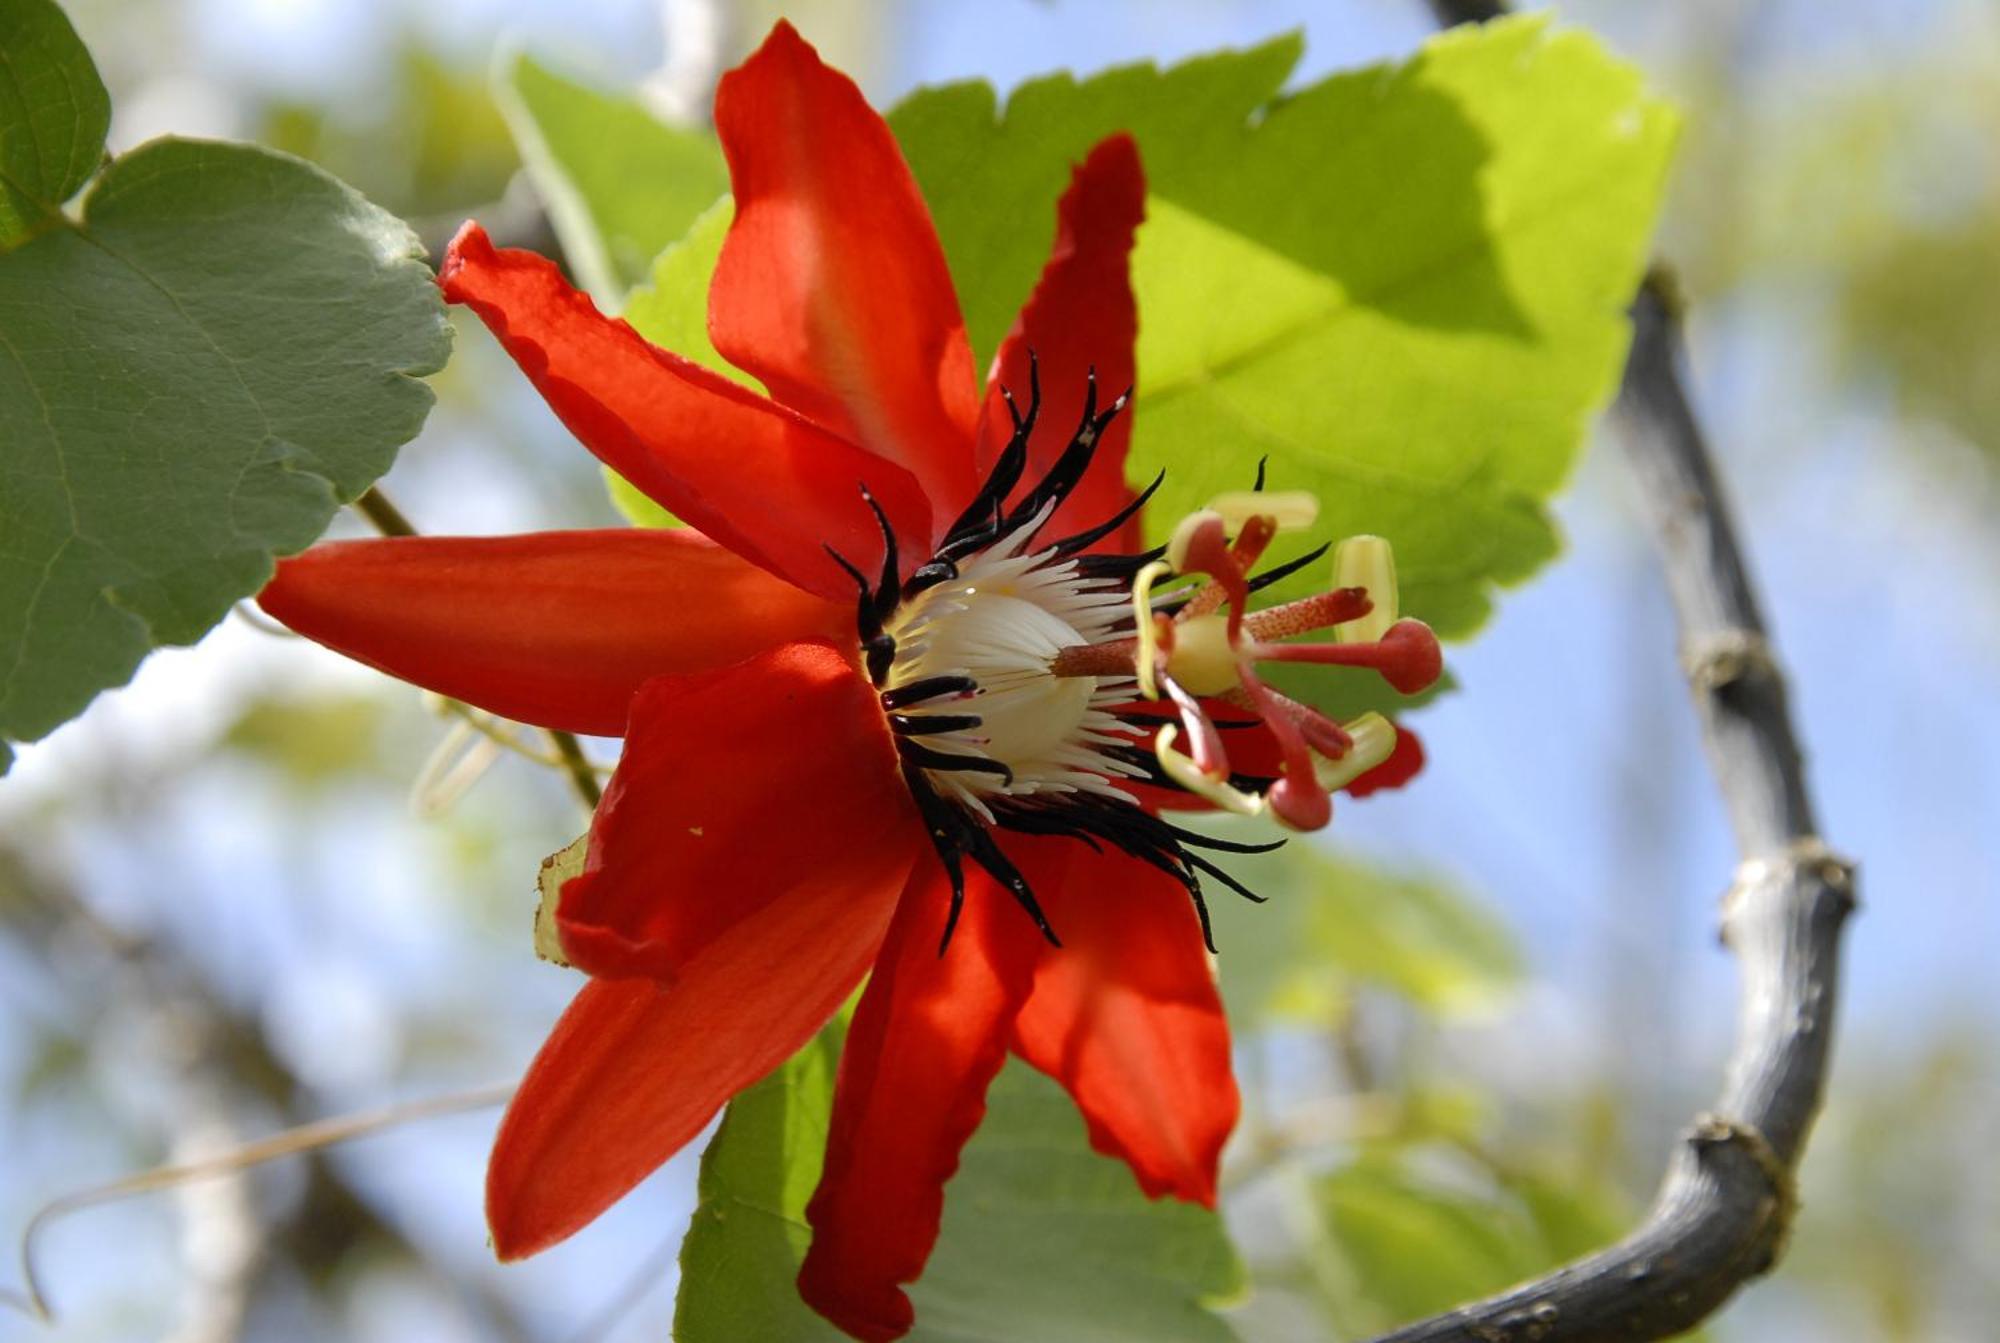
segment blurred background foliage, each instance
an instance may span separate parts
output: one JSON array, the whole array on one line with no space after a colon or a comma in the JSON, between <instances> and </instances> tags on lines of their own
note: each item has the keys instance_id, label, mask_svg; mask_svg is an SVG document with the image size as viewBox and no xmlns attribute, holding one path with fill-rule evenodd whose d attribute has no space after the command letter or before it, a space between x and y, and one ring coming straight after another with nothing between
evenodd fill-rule
<instances>
[{"instance_id":1,"label":"blurred background foliage","mask_svg":"<svg viewBox=\"0 0 2000 1343\"><path fill-rule=\"evenodd\" d=\"M2000 77L2000 16L1974 0L1577 0L1563 15L1606 34L1688 112L1664 239L1690 300L1693 379L1739 502L1793 673L1833 842L1862 857L1866 883L1834 1098L1804 1172L1805 1214L1788 1265L1714 1324L1715 1340L1982 1340L1999 1314L1999 998L2000 882L1980 843L2000 805L2000 523L1999 165L1990 148ZM1710 932L1731 854L1679 693L1669 621L1613 460L1593 458L1563 509L1571 551L1456 660L1462 688L1425 717L1434 768L1408 794L1343 808L1333 852L1297 847L1250 875L1270 905L1216 904L1249 1110L1227 1172L1229 1221L1256 1290L1226 1318L1246 1341L1356 1336L1534 1271L1613 1235L1643 1206L1671 1133L1705 1101L1728 1045L1734 979ZM0 1229L19 1228L46 1199L153 1162L217 1149L298 1120L517 1074L572 982L527 954L535 865L582 824L554 773L503 757L455 799L440 781L467 742L415 694L243 620L150 661L136 683L21 759L0 793ZM506 1271L489 1262L478 1206L491 1113L432 1121L315 1158L59 1221L39 1245L66 1339L658 1340L668 1331L679 1239L696 1201L692 1153L567 1247ZM640 87L665 116L699 111L690 89L748 47L781 6L469 0L75 0L69 7L113 89L115 150L167 131L258 139L323 163L440 244L467 214L536 216L491 73L521 50L607 88ZM940 0L803 0L783 7L883 104L922 82L1181 56L1304 27L1307 77L1413 49L1429 30L1415 0L1007 1L972 10ZM485 532L615 521L598 476L476 326L463 324L436 412L387 485L424 530ZM36 1338L36 1326L0 1313L0 1338Z\"/></svg>"}]
</instances>

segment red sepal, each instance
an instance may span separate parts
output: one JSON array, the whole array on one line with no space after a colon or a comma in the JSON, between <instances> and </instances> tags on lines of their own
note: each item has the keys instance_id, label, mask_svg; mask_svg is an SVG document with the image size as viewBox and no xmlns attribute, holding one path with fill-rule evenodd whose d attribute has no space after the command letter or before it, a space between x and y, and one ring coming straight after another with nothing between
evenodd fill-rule
<instances>
[{"instance_id":1,"label":"red sepal","mask_svg":"<svg viewBox=\"0 0 2000 1343\"><path fill-rule=\"evenodd\" d=\"M941 524L973 493L971 442L977 412L975 371L955 290L928 210L890 130L847 76L826 66L790 24L780 21L756 53L721 79L714 120L731 172L736 213L711 283L709 321L713 345L732 363L757 377L778 401L876 454L905 466L926 487Z\"/></svg>"},{"instance_id":2,"label":"red sepal","mask_svg":"<svg viewBox=\"0 0 2000 1343\"><path fill-rule=\"evenodd\" d=\"M1024 481L1036 483L1072 440L1083 408L1088 373L1095 367L1101 410L1135 381L1136 308L1127 268L1135 230L1143 218L1146 188L1136 143L1123 132L1101 141L1077 169L1059 205L1055 245L1035 291L996 354L981 415L978 464L982 475L989 471L1011 435L1012 425L1000 390L1009 389L1024 412L1028 405L1030 350L1039 369L1042 403ZM1106 428L1084 479L1057 510L1043 535L1055 539L1088 530L1110 519L1133 498L1124 473L1133 416L1130 406ZM1135 518L1093 549L1131 552L1139 548L1139 524Z\"/></svg>"},{"instance_id":3,"label":"red sepal","mask_svg":"<svg viewBox=\"0 0 2000 1343\"><path fill-rule=\"evenodd\" d=\"M1035 952L1001 930L1015 920L1038 937L1009 894L979 872L969 872L965 911L947 952L938 954L950 896L947 881L935 861L923 861L914 874L850 1029L840 1068L822 1178L806 1213L815 1233L798 1279L806 1302L854 1337L877 1343L900 1337L912 1326L912 1307L901 1286L919 1277L939 1232L945 1183L957 1168L960 1150L984 1117L986 1088L1005 1059L1009 1022L1029 989Z\"/></svg>"},{"instance_id":4,"label":"red sepal","mask_svg":"<svg viewBox=\"0 0 2000 1343\"><path fill-rule=\"evenodd\" d=\"M1093 1148L1126 1161L1149 1197L1171 1196L1213 1207L1221 1150L1240 1113L1227 1026L1195 909L1182 883L1123 852L1071 842L1061 848L1026 852L1009 837L1008 848L1028 875L1064 945L1058 950L1041 945L1033 988L1016 1022L1012 1047L1024 1058L1065 1085L1085 1117ZM1033 939L1033 927L1020 918L1011 931L1017 939Z\"/></svg>"},{"instance_id":5,"label":"red sepal","mask_svg":"<svg viewBox=\"0 0 2000 1343\"><path fill-rule=\"evenodd\" d=\"M580 442L647 495L712 538L790 582L828 599L852 599L855 586L826 552L830 545L867 572L879 564L883 538L858 489L865 484L881 502L908 554L928 553L931 521L928 502L910 473L693 362L650 345L622 320L603 316L587 296L572 288L549 259L521 249L497 250L476 223L467 223L452 243L438 277L447 299L473 308Z\"/></svg>"},{"instance_id":6,"label":"red sepal","mask_svg":"<svg viewBox=\"0 0 2000 1343\"><path fill-rule=\"evenodd\" d=\"M503 1260L535 1254L584 1227L698 1134L725 1102L801 1048L851 992L876 956L906 870L885 871L873 889L835 882L806 887L728 928L682 966L679 980L669 987L643 980L593 981L582 990L536 1057L502 1121L487 1175L487 1209L494 1247Z\"/></svg>"},{"instance_id":7,"label":"red sepal","mask_svg":"<svg viewBox=\"0 0 2000 1343\"><path fill-rule=\"evenodd\" d=\"M768 907L845 889L864 899L929 848L874 689L843 652L826 643L797 643L718 671L649 681L635 700L625 751L593 819L584 871L565 885L557 923L565 951L579 970L606 977L675 978L717 936Z\"/></svg>"},{"instance_id":8,"label":"red sepal","mask_svg":"<svg viewBox=\"0 0 2000 1343\"><path fill-rule=\"evenodd\" d=\"M384 672L513 720L594 735L622 735L633 696L647 679L724 667L784 642L815 637L853 642L852 603L831 603L783 582L689 529L615 529L483 538L415 537L328 543L281 562L258 601L267 612L301 634Z\"/></svg>"}]
</instances>

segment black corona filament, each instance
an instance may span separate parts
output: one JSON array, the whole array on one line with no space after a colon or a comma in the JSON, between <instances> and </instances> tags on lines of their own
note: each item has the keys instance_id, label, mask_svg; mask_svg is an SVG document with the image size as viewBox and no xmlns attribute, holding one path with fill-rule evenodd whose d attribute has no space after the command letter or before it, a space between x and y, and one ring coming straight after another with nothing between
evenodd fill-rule
<instances>
[{"instance_id":1,"label":"black corona filament","mask_svg":"<svg viewBox=\"0 0 2000 1343\"><path fill-rule=\"evenodd\" d=\"M874 581L830 545L827 552L857 584L857 629L864 658L895 737L903 775L952 889L939 955L945 953L963 911L967 858L1010 892L1052 947L1062 945L1025 876L993 839L992 828L1076 839L1101 852L1106 843L1175 878L1187 891L1197 912L1206 947L1215 949L1201 877L1211 877L1250 900L1260 897L1198 852L1259 853L1278 848L1285 840L1255 845L1212 838L1173 824L1134 804L1088 793L991 798L991 824L941 796L927 779L927 771L970 771L1013 781L1012 769L999 761L938 750L920 738L979 727L975 712L906 714L910 707L956 701L974 704L981 689L969 675L940 675L882 689L893 667L897 644L885 628L901 601L959 576L958 563L1056 511L1084 479L1105 431L1130 402L1130 388L1100 411L1095 368L1088 374L1083 412L1067 446L1038 481L1008 507L1007 501L1022 481L1042 405L1038 361L1030 351L1028 408L1023 412L1009 388L1000 388L1013 430L983 484L945 534L935 554L903 580L896 536L882 508L864 484L860 490L882 533L884 552L880 574ZM1080 578L1101 583L1128 583L1141 568L1164 555L1164 546L1130 554L1081 552L1114 534L1142 508L1164 482L1164 471L1108 520L1047 546L1045 563L1073 560ZM1175 790L1151 751L1136 745L1104 747L1105 753L1141 771L1140 783ZM1326 546L1252 579L1253 590L1276 581L1319 559ZM1117 715L1139 733L1165 719L1137 712ZM1267 788L1273 779L1238 774L1230 782L1241 788ZM1254 489L1264 487L1264 463L1260 461Z\"/></svg>"}]
</instances>

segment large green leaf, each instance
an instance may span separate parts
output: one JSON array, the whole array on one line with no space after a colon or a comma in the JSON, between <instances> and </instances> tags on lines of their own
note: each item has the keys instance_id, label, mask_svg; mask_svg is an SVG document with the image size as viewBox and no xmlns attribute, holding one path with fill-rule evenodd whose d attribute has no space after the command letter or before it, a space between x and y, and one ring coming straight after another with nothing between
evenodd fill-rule
<instances>
[{"instance_id":1,"label":"large green leaf","mask_svg":"<svg viewBox=\"0 0 2000 1343\"><path fill-rule=\"evenodd\" d=\"M989 1112L948 1189L943 1232L927 1273L912 1292L921 1322L913 1338L935 1343L1008 1343L1022 1339L1061 1339L1069 1343L1227 1343L1235 1333L1208 1308L1232 1300L1245 1291L1244 1273L1218 1216L1191 1204L1146 1199L1126 1165L1090 1150L1082 1118L1057 1084L1019 1062L1011 1062L992 1086Z\"/></svg>"},{"instance_id":2,"label":"large green leaf","mask_svg":"<svg viewBox=\"0 0 2000 1343\"><path fill-rule=\"evenodd\" d=\"M1391 1143L1377 1145L1309 1181L1318 1218L1317 1243L1303 1249L1313 1266L1309 1278L1329 1314L1351 1334L1371 1334L1496 1292L1612 1242L1630 1223L1630 1209L1602 1177L1540 1167L1496 1168L1477 1157L1447 1147Z\"/></svg>"},{"instance_id":3,"label":"large green leaf","mask_svg":"<svg viewBox=\"0 0 2000 1343\"><path fill-rule=\"evenodd\" d=\"M87 51L55 0L0 0L0 247L10 245L58 216L61 205L90 179L101 159L110 116L109 96Z\"/></svg>"},{"instance_id":4,"label":"large green leaf","mask_svg":"<svg viewBox=\"0 0 2000 1343\"><path fill-rule=\"evenodd\" d=\"M706 290L731 216L726 167L712 133L665 125L635 97L608 93L568 80L524 55L513 61L497 92L529 172L547 204L566 257L580 281L606 310L617 311L656 344L741 379L714 351L706 331ZM672 515L607 467L604 474L614 505L634 523L652 526L676 525Z\"/></svg>"},{"instance_id":5,"label":"large green leaf","mask_svg":"<svg viewBox=\"0 0 2000 1343\"><path fill-rule=\"evenodd\" d=\"M90 189L83 215L0 257L0 607L0 763L9 758L4 740L35 739L81 710L99 690L124 683L152 646L193 642L272 573L273 555L302 549L322 531L337 506L360 495L421 426L433 396L417 378L442 366L450 344L440 300L411 231L336 180L299 160L247 146L160 140L116 160Z\"/></svg>"},{"instance_id":6,"label":"large green leaf","mask_svg":"<svg viewBox=\"0 0 2000 1343\"><path fill-rule=\"evenodd\" d=\"M1233 1019L1245 1025L1271 1021L1321 1023L1336 1019L1356 987L1384 988L1434 1015L1448 1016L1487 1009L1519 983L1521 958L1502 922L1452 885L1433 876L1396 871L1329 852L1310 838L1295 837L1276 853L1227 856L1229 871L1266 900L1253 905L1218 889L1210 899L1222 985ZM1209 818L1195 823L1203 830L1237 840L1261 841L1285 836L1271 823Z\"/></svg>"},{"instance_id":7,"label":"large green leaf","mask_svg":"<svg viewBox=\"0 0 2000 1343\"><path fill-rule=\"evenodd\" d=\"M1274 485L1311 489L1322 497L1321 534L1380 533L1395 542L1406 609L1453 638L1470 634L1487 615L1492 585L1522 580L1556 551L1556 534L1542 505L1574 464L1589 417L1610 393L1629 332L1622 312L1644 264L1676 119L1589 36L1533 16L1440 34L1411 62L1343 74L1281 98L1277 94L1298 53L1291 40L1160 71L1142 65L1078 82L1064 75L1023 85L1000 110L986 85L959 85L917 94L891 116L937 218L981 355L999 338L1042 263L1066 170L1099 136L1127 128L1140 140L1153 198L1134 264L1142 324L1133 479L1168 467L1168 484L1147 515L1155 538L1216 492L1244 487L1257 457L1269 454ZM1306 573L1289 590L1299 593L1326 575Z\"/></svg>"},{"instance_id":8,"label":"large green leaf","mask_svg":"<svg viewBox=\"0 0 2000 1343\"><path fill-rule=\"evenodd\" d=\"M1279 96L1300 49L1295 38L1160 70L1148 65L1029 82L1000 104L989 85L969 82L918 92L889 115L939 226L979 359L984 362L1032 288L1051 242L1055 204L1073 164L1103 135L1128 129L1141 143L1152 195L1133 266L1141 316L1133 479L1167 468L1167 484L1146 515L1155 539L1217 492L1245 487L1259 458L1270 456L1273 484L1320 495L1319 536L1377 532L1395 543L1405 611L1429 620L1445 637L1468 637L1488 615L1494 586L1524 580L1558 549L1546 503L1576 461L1590 417L1610 393L1629 332L1623 311L1642 268L1674 136L1674 115L1589 36L1532 16L1439 34L1410 62L1364 69ZM706 296L689 244L668 287L657 274L646 323L662 340L694 340ZM1346 712L1384 697L1355 694L1353 680L1278 668L1281 685ZM1306 570L1272 593L1279 599L1325 585L1325 571Z\"/></svg>"},{"instance_id":9,"label":"large green leaf","mask_svg":"<svg viewBox=\"0 0 2000 1343\"><path fill-rule=\"evenodd\" d=\"M725 194L697 218L685 238L665 248L653 262L648 284L631 292L625 307L625 319L648 340L742 383L749 379L723 359L709 338L705 303L689 304L686 295L705 293L733 217L733 199ZM671 513L608 467L602 469L613 504L633 523L644 526L675 526L679 522Z\"/></svg>"},{"instance_id":10,"label":"large green leaf","mask_svg":"<svg viewBox=\"0 0 2000 1343\"><path fill-rule=\"evenodd\" d=\"M803 1213L820 1173L833 1085L841 1044L841 1032L832 1026L767 1078L735 1097L703 1155L699 1178L699 1201L680 1253L682 1279L676 1306L674 1336L678 1343L723 1343L737 1339L801 1340L838 1339L842 1336L802 1304L794 1280L811 1238Z\"/></svg>"},{"instance_id":11,"label":"large green leaf","mask_svg":"<svg viewBox=\"0 0 2000 1343\"><path fill-rule=\"evenodd\" d=\"M746 384L750 379L724 360L710 340L707 323L706 291L733 218L733 198L723 195L696 219L684 237L662 250L652 263L645 285L631 293L623 316L639 333L655 344Z\"/></svg>"},{"instance_id":12,"label":"large green leaf","mask_svg":"<svg viewBox=\"0 0 2000 1343\"><path fill-rule=\"evenodd\" d=\"M605 93L561 76L523 55L512 63L497 89L500 102L574 272L601 304L615 311L627 290L646 279L655 256L686 232L697 216L729 188L719 147L711 134L663 124L635 98Z\"/></svg>"},{"instance_id":13,"label":"large green leaf","mask_svg":"<svg viewBox=\"0 0 2000 1343\"><path fill-rule=\"evenodd\" d=\"M1005 1069L991 1091L989 1113L948 1187L942 1236L926 1272L911 1291L918 1315L911 1343L1010 1343L1025 1339L1060 1339L1067 1343L1226 1343L1235 1336L1206 1306L1241 1292L1242 1271L1215 1215L1189 1205L1146 1200L1124 1165L1091 1152L1074 1106L1055 1084L1017 1063ZM679 1343L837 1343L845 1337L801 1304L793 1281L810 1239L803 1211L819 1175L839 1046L838 1030L829 1030L769 1078L736 1098L702 1160L699 1204L682 1251L682 1281L673 1334Z\"/></svg>"},{"instance_id":14,"label":"large green leaf","mask_svg":"<svg viewBox=\"0 0 2000 1343\"><path fill-rule=\"evenodd\" d=\"M1081 81L1065 72L1024 83L1009 95L1003 108L991 85L976 80L916 91L889 113L890 121L924 192L953 271L979 367L984 368L1039 276L1053 240L1056 204L1072 168L1100 138L1119 130L1131 131L1141 145L1150 187L1155 196L1202 189L1198 180L1249 148L1249 123L1275 96L1303 51L1300 38L1289 35L1251 50L1211 54L1163 71L1149 64L1114 68ZM1283 164L1290 179L1280 199L1298 192L1308 158ZM1243 210L1271 212L1282 202L1265 197L1242 200ZM1152 321L1141 300L1142 326Z\"/></svg>"},{"instance_id":15,"label":"large green leaf","mask_svg":"<svg viewBox=\"0 0 2000 1343\"><path fill-rule=\"evenodd\" d=\"M1423 1175L1399 1160L1370 1156L1320 1177L1315 1188L1329 1243L1349 1266L1339 1316L1372 1332L1492 1293L1551 1265L1553 1260L1533 1218L1524 1207L1503 1193L1468 1189Z\"/></svg>"}]
</instances>

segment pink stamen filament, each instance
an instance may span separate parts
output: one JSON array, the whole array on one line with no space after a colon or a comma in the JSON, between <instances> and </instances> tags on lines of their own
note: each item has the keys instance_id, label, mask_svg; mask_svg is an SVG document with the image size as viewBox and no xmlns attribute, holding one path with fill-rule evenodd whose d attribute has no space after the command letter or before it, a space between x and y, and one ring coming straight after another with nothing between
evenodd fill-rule
<instances>
[{"instance_id":1,"label":"pink stamen filament","mask_svg":"<svg viewBox=\"0 0 2000 1343\"><path fill-rule=\"evenodd\" d=\"M1441 654L1431 629L1418 620L1397 621L1377 641L1291 644L1279 641L1352 622L1373 612L1375 604L1364 587L1339 588L1252 613L1248 609L1251 590L1248 575L1278 531L1275 519L1257 514L1244 521L1233 543L1219 514L1193 517L1168 554L1179 574L1201 574L1211 580L1191 594L1174 617L1154 612L1155 683L1172 699L1189 759L1211 781L1225 785L1231 771L1223 738L1198 697L1171 675L1176 630L1189 622L1211 617L1226 603L1226 640L1237 684L1217 697L1248 711L1265 724L1282 753L1282 774L1265 792L1264 801L1281 822L1303 831L1321 827L1331 818L1331 794L1318 778L1312 755L1338 762L1355 748L1354 738L1337 721L1270 688L1255 671L1260 662L1289 662L1371 668L1402 694L1413 693L1430 685L1442 671ZM1051 673L1060 676L1130 675L1137 667L1140 640L1135 638L1063 650L1052 660Z\"/></svg>"},{"instance_id":2,"label":"pink stamen filament","mask_svg":"<svg viewBox=\"0 0 2000 1343\"><path fill-rule=\"evenodd\" d=\"M1291 717L1309 747L1330 760L1342 759L1353 746L1353 741L1346 729L1316 709L1292 699L1264 684L1265 705ZM1239 690L1225 697L1227 701L1252 712L1259 712L1256 704L1246 692Z\"/></svg>"},{"instance_id":3,"label":"pink stamen filament","mask_svg":"<svg viewBox=\"0 0 2000 1343\"><path fill-rule=\"evenodd\" d=\"M1312 764L1309 745L1293 714L1286 709L1301 707L1267 687L1245 661L1241 670L1242 690L1278 744L1283 758L1283 774L1266 792L1267 803L1280 820L1298 830L1313 830L1324 826L1331 817L1331 797L1318 783Z\"/></svg>"},{"instance_id":4,"label":"pink stamen filament","mask_svg":"<svg viewBox=\"0 0 2000 1343\"><path fill-rule=\"evenodd\" d=\"M1134 672L1137 640L1129 638L1092 645L1074 645L1061 649L1050 663L1050 674L1059 677L1095 677L1130 676Z\"/></svg>"},{"instance_id":5,"label":"pink stamen filament","mask_svg":"<svg viewBox=\"0 0 2000 1343\"><path fill-rule=\"evenodd\" d=\"M1215 580L1195 593L1177 618L1184 620L1211 613L1227 600L1230 606L1228 635L1233 644L1238 638L1245 618L1249 595L1248 572L1258 562L1278 530L1274 519L1255 515L1246 521L1234 544L1228 544L1221 519L1211 519L1194 533L1180 568L1183 573L1201 572Z\"/></svg>"},{"instance_id":6,"label":"pink stamen filament","mask_svg":"<svg viewBox=\"0 0 2000 1343\"><path fill-rule=\"evenodd\" d=\"M1212 778L1226 780L1230 773L1230 766L1221 733L1196 698L1169 677L1163 677L1164 686L1177 708L1181 722L1186 732L1189 752L1198 768Z\"/></svg>"},{"instance_id":7,"label":"pink stamen filament","mask_svg":"<svg viewBox=\"0 0 2000 1343\"><path fill-rule=\"evenodd\" d=\"M1355 587L1332 590L1250 613L1243 624L1252 637L1260 641L1274 641L1324 629L1364 616L1374 608L1364 588Z\"/></svg>"},{"instance_id":8,"label":"pink stamen filament","mask_svg":"<svg viewBox=\"0 0 2000 1343\"><path fill-rule=\"evenodd\" d=\"M1430 686L1441 672L1441 654L1434 635L1421 621L1401 620L1379 640L1367 643L1255 644L1248 655L1259 661L1297 662L1374 668L1398 693L1411 694Z\"/></svg>"}]
</instances>

